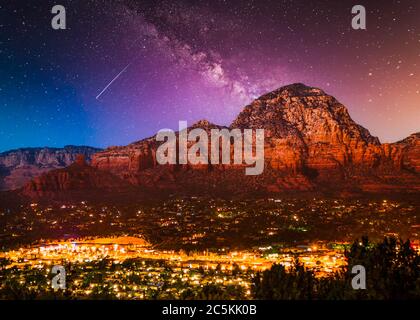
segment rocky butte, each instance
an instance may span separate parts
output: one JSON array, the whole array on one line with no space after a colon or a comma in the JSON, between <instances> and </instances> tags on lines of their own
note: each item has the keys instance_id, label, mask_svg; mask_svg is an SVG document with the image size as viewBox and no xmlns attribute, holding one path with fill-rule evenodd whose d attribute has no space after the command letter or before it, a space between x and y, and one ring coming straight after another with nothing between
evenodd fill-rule
<instances>
[{"instance_id":1,"label":"rocky butte","mask_svg":"<svg viewBox=\"0 0 420 320\"><path fill-rule=\"evenodd\" d=\"M157 142L155 136L121 147L111 147L92 156L91 167L98 174L110 174L138 190L165 190L178 193L250 194L254 195L272 193L308 191L312 192L355 193L362 194L367 192L418 193L420 189L420 132L396 143L383 144L367 130L352 120L346 107L334 98L320 89L298 83L279 88L258 98L244 108L229 127L218 126L205 120L197 122L187 129L202 128L208 132L213 128L222 129L264 129L264 173L258 176L245 176L242 169L247 165L205 164L159 165L156 160L156 150L161 142ZM32 196L38 196L54 190L56 186L52 182L56 177L52 175L38 178L44 183L31 183L25 186L23 193ZM110 188L96 183L95 188Z\"/></svg>"}]
</instances>

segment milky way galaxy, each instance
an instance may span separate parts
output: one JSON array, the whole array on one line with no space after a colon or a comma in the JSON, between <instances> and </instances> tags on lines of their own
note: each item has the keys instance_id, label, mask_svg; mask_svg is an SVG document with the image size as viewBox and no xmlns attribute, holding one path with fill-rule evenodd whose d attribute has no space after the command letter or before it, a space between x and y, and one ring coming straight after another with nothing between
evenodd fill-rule
<instances>
[{"instance_id":1,"label":"milky way galaxy","mask_svg":"<svg viewBox=\"0 0 420 320\"><path fill-rule=\"evenodd\" d=\"M161 128L177 128L179 119L192 123L202 118L221 125L228 125L245 105L262 94L287 84L298 82L321 88L347 106L353 119L367 128L383 142L393 142L420 130L420 1L415 1L309 1L297 0L185 1L59 1L66 8L67 30L51 29L51 9L56 1L28 1L20 3L6 0L0 4L0 151L25 146L62 146L68 144L82 144L102 147L126 144L152 135ZM353 30L351 26L351 8L356 4L365 5L367 13L367 30Z\"/></svg>"}]
</instances>

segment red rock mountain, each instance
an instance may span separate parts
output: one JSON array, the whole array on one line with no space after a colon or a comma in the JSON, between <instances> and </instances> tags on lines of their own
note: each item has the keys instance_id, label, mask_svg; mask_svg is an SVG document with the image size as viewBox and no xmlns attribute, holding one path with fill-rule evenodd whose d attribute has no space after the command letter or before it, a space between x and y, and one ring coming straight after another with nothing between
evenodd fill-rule
<instances>
[{"instance_id":1,"label":"red rock mountain","mask_svg":"<svg viewBox=\"0 0 420 320\"><path fill-rule=\"evenodd\" d=\"M228 128L251 129L265 129L265 170L260 176L245 176L244 166L224 165L159 165L156 160L156 150L159 144L154 136L122 147L112 147L93 155L91 167L98 172L109 173L130 185L145 190L165 189L181 192L185 190L199 192L259 193L304 190L348 192L420 192L420 133L414 134L400 142L389 144L381 144L377 138L370 135L369 131L356 123L351 118L346 107L322 90L299 84L291 84L262 96L246 106ZM208 131L212 128L223 128L202 120L189 128L201 127ZM39 188L54 189L54 184ZM25 189L30 192L32 188L29 184Z\"/></svg>"},{"instance_id":2,"label":"red rock mountain","mask_svg":"<svg viewBox=\"0 0 420 320\"><path fill-rule=\"evenodd\" d=\"M88 165L83 155L79 155L74 163L64 169L53 170L38 177L27 183L23 189L24 194L32 197L43 196L49 196L53 197L57 193L63 192L82 191L107 190L112 190L124 188L126 184L117 177L107 172L101 172L94 168Z\"/></svg>"},{"instance_id":3,"label":"red rock mountain","mask_svg":"<svg viewBox=\"0 0 420 320\"><path fill-rule=\"evenodd\" d=\"M38 176L53 169L65 168L74 162L78 154L84 155L89 162L91 158L91 155L101 150L101 149L84 146L66 146L63 148L23 148L0 153L0 190L11 190L19 188L23 186L33 178Z\"/></svg>"}]
</instances>

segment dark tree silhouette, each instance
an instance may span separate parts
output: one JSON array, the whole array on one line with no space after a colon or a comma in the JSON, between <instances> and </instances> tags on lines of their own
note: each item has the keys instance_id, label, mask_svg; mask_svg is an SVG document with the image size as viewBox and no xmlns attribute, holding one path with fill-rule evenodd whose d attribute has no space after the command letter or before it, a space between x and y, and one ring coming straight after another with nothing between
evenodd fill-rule
<instances>
[{"instance_id":1,"label":"dark tree silhouette","mask_svg":"<svg viewBox=\"0 0 420 320\"><path fill-rule=\"evenodd\" d=\"M280 265L273 265L271 269L257 274L253 281L253 297L257 299L279 299L283 300L296 299L393 299L420 299L420 256L412 247L410 241L404 241L393 238L386 238L380 243L371 243L364 237L360 240L356 240L346 253L347 265L343 271L324 278L316 278L312 272L296 261L289 271ZM354 290L351 285L351 281L355 275L351 273L354 265L360 265L366 268L366 289Z\"/></svg>"}]
</instances>

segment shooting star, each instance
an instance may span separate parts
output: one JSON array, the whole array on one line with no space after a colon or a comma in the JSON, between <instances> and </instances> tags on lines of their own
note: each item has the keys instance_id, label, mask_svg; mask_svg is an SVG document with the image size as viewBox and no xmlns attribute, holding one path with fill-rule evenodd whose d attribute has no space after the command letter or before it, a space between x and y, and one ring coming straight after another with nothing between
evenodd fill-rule
<instances>
[{"instance_id":1,"label":"shooting star","mask_svg":"<svg viewBox=\"0 0 420 320\"><path fill-rule=\"evenodd\" d=\"M131 64L131 62L128 64L115 76L104 88L96 97L96 99L97 101L100 97L108 88L114 81L118 79L118 78L122 73L126 71L126 70Z\"/></svg>"}]
</instances>

